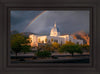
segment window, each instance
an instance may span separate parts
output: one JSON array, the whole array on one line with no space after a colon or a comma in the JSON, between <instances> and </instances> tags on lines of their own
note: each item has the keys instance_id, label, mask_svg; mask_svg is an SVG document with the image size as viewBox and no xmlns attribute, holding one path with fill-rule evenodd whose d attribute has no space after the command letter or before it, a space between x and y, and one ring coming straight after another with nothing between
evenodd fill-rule
<instances>
[{"instance_id":1,"label":"window","mask_svg":"<svg viewBox=\"0 0 100 74\"><path fill-rule=\"evenodd\" d=\"M50 43L50 40L48 40L48 43Z\"/></svg>"},{"instance_id":2,"label":"window","mask_svg":"<svg viewBox=\"0 0 100 74\"><path fill-rule=\"evenodd\" d=\"M44 41L41 42L44 43Z\"/></svg>"},{"instance_id":3,"label":"window","mask_svg":"<svg viewBox=\"0 0 100 74\"><path fill-rule=\"evenodd\" d=\"M61 44L62 46L62 42L61 40Z\"/></svg>"}]
</instances>

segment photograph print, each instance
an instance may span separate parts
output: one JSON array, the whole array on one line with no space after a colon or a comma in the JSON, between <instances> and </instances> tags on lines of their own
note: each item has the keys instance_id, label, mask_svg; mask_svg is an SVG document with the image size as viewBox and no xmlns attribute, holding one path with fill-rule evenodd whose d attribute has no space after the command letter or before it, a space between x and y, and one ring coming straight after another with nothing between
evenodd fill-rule
<instances>
[{"instance_id":1,"label":"photograph print","mask_svg":"<svg viewBox=\"0 0 100 74\"><path fill-rule=\"evenodd\" d=\"M11 10L10 13L10 35L11 39L10 41L11 45L10 52L10 60L11 64L19 64L19 63L23 64L27 64L41 63L77 63L82 64L86 63L90 63L90 28L89 30L90 24L90 11L88 10L43 10L45 11L37 10Z\"/></svg>"}]
</instances>

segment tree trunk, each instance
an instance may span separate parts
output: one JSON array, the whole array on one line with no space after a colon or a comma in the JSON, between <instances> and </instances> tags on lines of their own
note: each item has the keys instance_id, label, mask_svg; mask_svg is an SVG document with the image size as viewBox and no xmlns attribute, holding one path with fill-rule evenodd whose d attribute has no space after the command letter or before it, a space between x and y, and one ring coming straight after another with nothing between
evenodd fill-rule
<instances>
[{"instance_id":1,"label":"tree trunk","mask_svg":"<svg viewBox=\"0 0 100 74\"><path fill-rule=\"evenodd\" d=\"M72 53L72 58L74 55L74 53Z\"/></svg>"},{"instance_id":2,"label":"tree trunk","mask_svg":"<svg viewBox=\"0 0 100 74\"><path fill-rule=\"evenodd\" d=\"M16 55L17 57L17 53L16 51Z\"/></svg>"},{"instance_id":3,"label":"tree trunk","mask_svg":"<svg viewBox=\"0 0 100 74\"><path fill-rule=\"evenodd\" d=\"M16 53L16 61L17 59L17 51Z\"/></svg>"}]
</instances>

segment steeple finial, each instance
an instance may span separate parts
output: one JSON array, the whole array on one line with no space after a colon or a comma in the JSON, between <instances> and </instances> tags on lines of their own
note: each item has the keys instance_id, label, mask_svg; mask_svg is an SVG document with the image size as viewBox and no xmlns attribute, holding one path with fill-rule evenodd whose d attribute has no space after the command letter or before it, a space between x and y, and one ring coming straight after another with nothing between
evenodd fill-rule
<instances>
[{"instance_id":1,"label":"steeple finial","mask_svg":"<svg viewBox=\"0 0 100 74\"><path fill-rule=\"evenodd\" d=\"M54 26L55 28L56 26L56 20Z\"/></svg>"}]
</instances>

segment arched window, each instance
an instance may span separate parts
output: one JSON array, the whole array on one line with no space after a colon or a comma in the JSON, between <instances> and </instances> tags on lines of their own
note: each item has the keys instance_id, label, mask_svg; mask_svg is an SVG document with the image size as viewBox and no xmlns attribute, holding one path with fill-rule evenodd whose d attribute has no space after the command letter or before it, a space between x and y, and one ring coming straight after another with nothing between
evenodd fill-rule
<instances>
[{"instance_id":1,"label":"arched window","mask_svg":"<svg viewBox=\"0 0 100 74\"><path fill-rule=\"evenodd\" d=\"M44 41L41 42L44 43Z\"/></svg>"},{"instance_id":2,"label":"arched window","mask_svg":"<svg viewBox=\"0 0 100 74\"><path fill-rule=\"evenodd\" d=\"M50 43L50 40L48 40L48 43Z\"/></svg>"},{"instance_id":3,"label":"arched window","mask_svg":"<svg viewBox=\"0 0 100 74\"><path fill-rule=\"evenodd\" d=\"M61 44L62 46L62 42L61 40Z\"/></svg>"}]
</instances>

